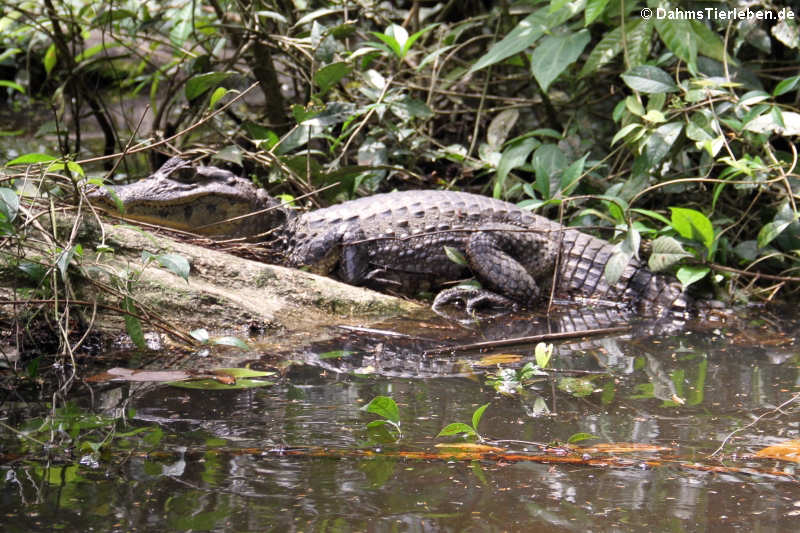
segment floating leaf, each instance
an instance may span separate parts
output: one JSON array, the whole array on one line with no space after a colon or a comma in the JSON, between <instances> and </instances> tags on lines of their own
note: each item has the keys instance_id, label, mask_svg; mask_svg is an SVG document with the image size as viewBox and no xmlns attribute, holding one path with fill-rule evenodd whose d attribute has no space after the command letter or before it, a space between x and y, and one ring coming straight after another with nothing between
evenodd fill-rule
<instances>
[{"instance_id":1,"label":"floating leaf","mask_svg":"<svg viewBox=\"0 0 800 533\"><path fill-rule=\"evenodd\" d=\"M341 358L348 357L356 353L355 351L345 350L333 350L319 354L318 358L321 360L330 359L337 359Z\"/></svg>"},{"instance_id":2,"label":"floating leaf","mask_svg":"<svg viewBox=\"0 0 800 533\"><path fill-rule=\"evenodd\" d=\"M203 328L193 330L189 332L190 336L202 343L206 343L210 340L209 334L207 330Z\"/></svg>"},{"instance_id":3,"label":"floating leaf","mask_svg":"<svg viewBox=\"0 0 800 533\"><path fill-rule=\"evenodd\" d=\"M522 359L522 356L515 354L494 354L485 356L473 364L473 366L484 367L516 363Z\"/></svg>"},{"instance_id":4,"label":"floating leaf","mask_svg":"<svg viewBox=\"0 0 800 533\"><path fill-rule=\"evenodd\" d=\"M167 385L180 388L202 390L236 390L256 388L270 386L275 382L264 380L256 380L244 378L235 380L235 383L228 384L222 382L217 379L210 379L183 381L168 382Z\"/></svg>"},{"instance_id":5,"label":"floating leaf","mask_svg":"<svg viewBox=\"0 0 800 533\"><path fill-rule=\"evenodd\" d=\"M239 338L234 336L224 336L211 339L211 343L215 345L219 345L230 346L239 348L243 350L250 350L250 346L246 342Z\"/></svg>"},{"instance_id":6,"label":"floating leaf","mask_svg":"<svg viewBox=\"0 0 800 533\"><path fill-rule=\"evenodd\" d=\"M575 397L583 397L588 396L594 392L594 386L590 380L583 378L563 377L558 380L558 389L568 393Z\"/></svg>"},{"instance_id":7,"label":"floating leaf","mask_svg":"<svg viewBox=\"0 0 800 533\"><path fill-rule=\"evenodd\" d=\"M672 448L661 446L642 443L601 443L592 446L579 448L580 451L586 453L611 453L615 454L620 453L643 452L650 452L654 453L659 452L671 451Z\"/></svg>"},{"instance_id":8,"label":"floating leaf","mask_svg":"<svg viewBox=\"0 0 800 533\"><path fill-rule=\"evenodd\" d=\"M762 449L756 452L754 456L795 462L800 463L800 440L789 440L776 445L770 446Z\"/></svg>"}]
</instances>

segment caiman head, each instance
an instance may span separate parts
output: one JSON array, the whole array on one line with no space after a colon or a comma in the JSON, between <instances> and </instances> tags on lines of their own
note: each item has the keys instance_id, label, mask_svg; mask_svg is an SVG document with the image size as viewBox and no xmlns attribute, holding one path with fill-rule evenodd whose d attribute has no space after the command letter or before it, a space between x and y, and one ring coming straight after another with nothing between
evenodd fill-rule
<instances>
[{"instance_id":1,"label":"caiman head","mask_svg":"<svg viewBox=\"0 0 800 533\"><path fill-rule=\"evenodd\" d=\"M117 211L118 204L123 207L122 215L126 218L216 238L231 237L251 237L268 232L286 223L290 215L289 211L264 191L255 187L251 182L223 169L209 166L194 167L188 162L178 158L169 159L158 171L149 177L128 185L112 186L92 193L88 196L93 204L109 211Z\"/></svg>"}]
</instances>

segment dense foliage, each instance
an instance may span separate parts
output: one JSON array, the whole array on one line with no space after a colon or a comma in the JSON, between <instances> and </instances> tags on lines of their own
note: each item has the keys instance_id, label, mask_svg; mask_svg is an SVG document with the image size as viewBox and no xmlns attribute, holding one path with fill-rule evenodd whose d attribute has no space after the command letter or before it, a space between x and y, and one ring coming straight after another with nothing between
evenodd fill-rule
<instances>
[{"instance_id":1,"label":"dense foliage","mask_svg":"<svg viewBox=\"0 0 800 533\"><path fill-rule=\"evenodd\" d=\"M515 201L571 224L590 227L621 243L606 275L614 279L631 256L639 254L642 234L651 245L650 264L654 269L675 269L684 285L695 283L724 297L770 297L800 280L800 225L796 203L799 187L795 141L800 134L799 9L770 1L670 2L663 0L536 0L512 2L429 2L200 1L186 2L64 0L37 2L6 0L0 25L0 96L14 116L40 117L3 132L6 137L35 134L47 155L9 151L0 204L0 230L10 239L18 202L12 182L20 165L43 162L49 172L81 177L124 177L120 154L148 153L157 164L160 154L189 153L218 163L240 166L273 192L295 195L325 188L314 200L317 204L391 188L461 188Z\"/></svg>"}]
</instances>

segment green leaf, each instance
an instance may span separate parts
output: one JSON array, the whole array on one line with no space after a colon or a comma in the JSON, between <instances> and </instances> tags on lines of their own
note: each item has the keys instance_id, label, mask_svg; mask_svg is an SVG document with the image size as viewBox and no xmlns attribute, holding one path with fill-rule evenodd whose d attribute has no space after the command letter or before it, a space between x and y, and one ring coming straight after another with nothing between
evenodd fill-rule
<instances>
[{"instance_id":1,"label":"green leaf","mask_svg":"<svg viewBox=\"0 0 800 533\"><path fill-rule=\"evenodd\" d=\"M271 386L274 382L266 380L256 380L245 378L241 379L237 379L234 384L226 384L214 379L209 379L185 381L181 381L167 382L167 385L179 388L197 390L237 390L257 388Z\"/></svg>"},{"instance_id":2,"label":"green leaf","mask_svg":"<svg viewBox=\"0 0 800 533\"><path fill-rule=\"evenodd\" d=\"M157 255L156 258L160 265L188 282L188 279L190 271L190 264L183 256L171 253L166 253Z\"/></svg>"},{"instance_id":3,"label":"green leaf","mask_svg":"<svg viewBox=\"0 0 800 533\"><path fill-rule=\"evenodd\" d=\"M259 371L248 368L220 368L212 370L216 373L226 374L238 379L241 378L245 378L266 377L275 375L275 372L269 371Z\"/></svg>"},{"instance_id":4,"label":"green leaf","mask_svg":"<svg viewBox=\"0 0 800 533\"><path fill-rule=\"evenodd\" d=\"M507 139L511 130L518 120L520 113L518 109L506 109L497 114L491 121L487 129L486 137L487 143L492 150L498 150Z\"/></svg>"},{"instance_id":5,"label":"green leaf","mask_svg":"<svg viewBox=\"0 0 800 533\"><path fill-rule=\"evenodd\" d=\"M646 63L652 51L654 39L652 37L654 30L654 25L649 21L645 21L640 19L636 21L641 23L632 28L627 34L627 49L628 67L632 68Z\"/></svg>"},{"instance_id":6,"label":"green leaf","mask_svg":"<svg viewBox=\"0 0 800 533\"><path fill-rule=\"evenodd\" d=\"M720 35L712 30L702 22L697 20L689 20L690 26L696 38L695 39L698 53L722 63L726 61L732 65L738 65L737 61L726 53L724 42Z\"/></svg>"},{"instance_id":7,"label":"green leaf","mask_svg":"<svg viewBox=\"0 0 800 533\"><path fill-rule=\"evenodd\" d=\"M652 271L656 272L664 270L686 257L691 257L691 254L687 253L680 242L671 237L665 236L661 236L653 241L652 246L652 252L648 262L648 266Z\"/></svg>"},{"instance_id":8,"label":"green leaf","mask_svg":"<svg viewBox=\"0 0 800 533\"><path fill-rule=\"evenodd\" d=\"M344 62L335 62L325 66L316 71L314 75L314 82L319 86L321 95L325 94L334 86L352 71L352 66L351 66Z\"/></svg>"},{"instance_id":9,"label":"green leaf","mask_svg":"<svg viewBox=\"0 0 800 533\"><path fill-rule=\"evenodd\" d=\"M697 39L691 25L682 20L671 20L667 18L662 18L656 17L654 22L656 29L664 43L678 58L688 64L690 72L696 72L697 68L696 64L698 48Z\"/></svg>"},{"instance_id":10,"label":"green leaf","mask_svg":"<svg viewBox=\"0 0 800 533\"><path fill-rule=\"evenodd\" d=\"M122 306L124 310L128 312L124 316L124 320L126 327L126 331L134 344L141 350L146 350L147 346L142 329L141 323L137 317L128 313L135 313L137 310L134 302L132 298L126 296L123 299Z\"/></svg>"},{"instance_id":11,"label":"green leaf","mask_svg":"<svg viewBox=\"0 0 800 533\"><path fill-rule=\"evenodd\" d=\"M209 334L207 330L203 328L201 328L190 331L190 335L197 340L202 343L207 343L209 340Z\"/></svg>"},{"instance_id":12,"label":"green leaf","mask_svg":"<svg viewBox=\"0 0 800 533\"><path fill-rule=\"evenodd\" d=\"M355 351L345 350L334 350L319 354L318 357L320 360L331 359L338 359L350 356L355 354Z\"/></svg>"},{"instance_id":13,"label":"green leaf","mask_svg":"<svg viewBox=\"0 0 800 533\"><path fill-rule=\"evenodd\" d=\"M567 160L562 150L555 144L548 144L540 145L536 150L532 158L532 163L536 178L536 188L545 200L550 199L555 191L552 190L556 184L551 185L551 180L567 166Z\"/></svg>"},{"instance_id":14,"label":"green leaf","mask_svg":"<svg viewBox=\"0 0 800 533\"><path fill-rule=\"evenodd\" d=\"M61 252L56 262L56 264L61 274L62 279L66 282L67 278L67 271L69 266L76 251L79 251L79 245L74 245L65 250Z\"/></svg>"},{"instance_id":15,"label":"green leaf","mask_svg":"<svg viewBox=\"0 0 800 533\"><path fill-rule=\"evenodd\" d=\"M45 54L44 59L44 64L45 70L48 76L49 76L52 70L57 62L57 53L56 48L53 42L48 48Z\"/></svg>"},{"instance_id":16,"label":"green leaf","mask_svg":"<svg viewBox=\"0 0 800 533\"><path fill-rule=\"evenodd\" d=\"M477 435L474 429L468 425L463 423L451 423L441 430L437 436L437 437L457 435L460 434L465 434L469 436L477 436Z\"/></svg>"},{"instance_id":17,"label":"green leaf","mask_svg":"<svg viewBox=\"0 0 800 533\"><path fill-rule=\"evenodd\" d=\"M472 425L476 432L480 421L486 408L491 404L487 403L477 408L473 413L472 418Z\"/></svg>"},{"instance_id":18,"label":"green leaf","mask_svg":"<svg viewBox=\"0 0 800 533\"><path fill-rule=\"evenodd\" d=\"M800 75L796 75L785 79L778 83L773 91L773 96L779 96L789 92L793 90L800 85Z\"/></svg>"},{"instance_id":19,"label":"green leaf","mask_svg":"<svg viewBox=\"0 0 800 533\"><path fill-rule=\"evenodd\" d=\"M210 110L214 108L218 101L223 97L230 92L226 88L222 87L218 87L218 88L214 90L209 101L208 109Z\"/></svg>"},{"instance_id":20,"label":"green leaf","mask_svg":"<svg viewBox=\"0 0 800 533\"><path fill-rule=\"evenodd\" d=\"M613 285L617 283L624 272L630 261L638 252L641 237L638 231L631 227L628 231L626 237L623 241L616 245L604 269L604 273L606 280L609 285Z\"/></svg>"},{"instance_id":21,"label":"green leaf","mask_svg":"<svg viewBox=\"0 0 800 533\"><path fill-rule=\"evenodd\" d=\"M623 51L622 27L620 26L605 34L603 37L590 53L579 74L580 78L588 75L593 74L603 66L607 64ZM640 17L630 21L625 24L625 33L629 36L632 31L638 27L643 25L643 21Z\"/></svg>"},{"instance_id":22,"label":"green leaf","mask_svg":"<svg viewBox=\"0 0 800 533\"><path fill-rule=\"evenodd\" d=\"M546 36L531 54L531 70L533 74L543 91L547 91L550 85L566 68L577 60L590 39L589 30L584 29L577 32Z\"/></svg>"},{"instance_id":23,"label":"green leaf","mask_svg":"<svg viewBox=\"0 0 800 533\"><path fill-rule=\"evenodd\" d=\"M714 238L714 232L712 224L708 218L701 212L691 209L686 208L670 207L671 213L671 225L682 237L702 243L709 251L712 249Z\"/></svg>"},{"instance_id":24,"label":"green leaf","mask_svg":"<svg viewBox=\"0 0 800 533\"><path fill-rule=\"evenodd\" d=\"M759 248L764 248L787 228L792 222L792 220L783 220L777 221L777 220L765 224L758 233L757 242Z\"/></svg>"},{"instance_id":25,"label":"green leaf","mask_svg":"<svg viewBox=\"0 0 800 533\"><path fill-rule=\"evenodd\" d=\"M17 194L14 190L0 186L0 212L7 222L13 222L17 215L19 208L19 198Z\"/></svg>"},{"instance_id":26,"label":"green leaf","mask_svg":"<svg viewBox=\"0 0 800 533\"><path fill-rule=\"evenodd\" d=\"M647 138L646 145L646 152L652 164L656 164L662 161L666 156L674 145L683 128L683 122L676 121L661 125Z\"/></svg>"},{"instance_id":27,"label":"green leaf","mask_svg":"<svg viewBox=\"0 0 800 533\"><path fill-rule=\"evenodd\" d=\"M377 396L360 409L380 416L387 419L395 424L399 424L399 411L395 402L391 397L383 396Z\"/></svg>"},{"instance_id":28,"label":"green leaf","mask_svg":"<svg viewBox=\"0 0 800 533\"><path fill-rule=\"evenodd\" d=\"M710 272L710 267L691 265L687 265L679 268L675 275L681 283L684 289L693 283L702 279Z\"/></svg>"},{"instance_id":29,"label":"green leaf","mask_svg":"<svg viewBox=\"0 0 800 533\"><path fill-rule=\"evenodd\" d=\"M588 158L589 152L582 157L571 164L563 172L560 182L560 188L563 193L569 195L573 189L577 186L584 171L586 159Z\"/></svg>"},{"instance_id":30,"label":"green leaf","mask_svg":"<svg viewBox=\"0 0 800 533\"><path fill-rule=\"evenodd\" d=\"M195 75L186 82L185 93L187 100L191 101L200 96L226 79L231 76L231 73L225 72L209 72L206 73Z\"/></svg>"},{"instance_id":31,"label":"green leaf","mask_svg":"<svg viewBox=\"0 0 800 533\"><path fill-rule=\"evenodd\" d=\"M584 25L587 26L597 19L604 11L609 1L610 0L588 0L585 10L585 21Z\"/></svg>"},{"instance_id":32,"label":"green leaf","mask_svg":"<svg viewBox=\"0 0 800 533\"><path fill-rule=\"evenodd\" d=\"M23 94L25 94L25 89L20 85L14 82L5 80L0 80L0 87L7 87L17 91Z\"/></svg>"},{"instance_id":33,"label":"green leaf","mask_svg":"<svg viewBox=\"0 0 800 533\"><path fill-rule=\"evenodd\" d=\"M505 180L512 169L521 167L526 161L531 152L540 145L539 140L532 138L526 138L504 150L498 163L493 193L494 198L501 198L504 192Z\"/></svg>"},{"instance_id":34,"label":"green leaf","mask_svg":"<svg viewBox=\"0 0 800 533\"><path fill-rule=\"evenodd\" d=\"M633 68L621 76L625 82L630 88L641 92L648 93L677 92L678 88L668 73L657 67L646 65L641 65Z\"/></svg>"},{"instance_id":35,"label":"green leaf","mask_svg":"<svg viewBox=\"0 0 800 533\"><path fill-rule=\"evenodd\" d=\"M211 344L218 345L233 346L247 351L250 350L250 346L240 338L233 336L221 336L223 337L218 337L211 340Z\"/></svg>"},{"instance_id":36,"label":"green leaf","mask_svg":"<svg viewBox=\"0 0 800 533\"><path fill-rule=\"evenodd\" d=\"M430 31L439 25L439 23L435 23L425 27L411 35L407 40L403 46L402 53L403 51L403 57L405 57L413 44L422 36L426 33Z\"/></svg>"},{"instance_id":37,"label":"green leaf","mask_svg":"<svg viewBox=\"0 0 800 533\"><path fill-rule=\"evenodd\" d=\"M561 24L576 14L583 8L584 1L578 0L570 3L554 13L549 13L549 7L542 7L524 19L500 41L492 46L470 69L470 73L474 72L500 62L530 47L547 31Z\"/></svg>"},{"instance_id":38,"label":"green leaf","mask_svg":"<svg viewBox=\"0 0 800 533\"><path fill-rule=\"evenodd\" d=\"M644 128L643 124L635 123L631 123L619 130L615 136L613 137L611 145L613 146L617 141L624 138L633 131Z\"/></svg>"},{"instance_id":39,"label":"green leaf","mask_svg":"<svg viewBox=\"0 0 800 533\"><path fill-rule=\"evenodd\" d=\"M547 367L550 361L553 352L554 346L553 344L548 344L541 342L536 345L534 351L534 355L536 363L538 367L543 369Z\"/></svg>"},{"instance_id":40,"label":"green leaf","mask_svg":"<svg viewBox=\"0 0 800 533\"><path fill-rule=\"evenodd\" d=\"M448 246L444 246L444 250L445 254L450 261L456 264L464 266L468 266L468 263L462 252L457 249L453 247Z\"/></svg>"},{"instance_id":41,"label":"green leaf","mask_svg":"<svg viewBox=\"0 0 800 533\"><path fill-rule=\"evenodd\" d=\"M6 166L21 165L26 164L24 165L55 161L57 159L56 157L41 153L29 153L18 157L6 163Z\"/></svg>"},{"instance_id":42,"label":"green leaf","mask_svg":"<svg viewBox=\"0 0 800 533\"><path fill-rule=\"evenodd\" d=\"M600 439L595 435L583 432L579 432L574 434L570 436L567 442L573 444L586 440L593 439Z\"/></svg>"},{"instance_id":43,"label":"green leaf","mask_svg":"<svg viewBox=\"0 0 800 533\"><path fill-rule=\"evenodd\" d=\"M584 397L591 395L594 390L594 386L590 380L583 378L563 377L558 379L558 389L568 393L577 398Z\"/></svg>"}]
</instances>

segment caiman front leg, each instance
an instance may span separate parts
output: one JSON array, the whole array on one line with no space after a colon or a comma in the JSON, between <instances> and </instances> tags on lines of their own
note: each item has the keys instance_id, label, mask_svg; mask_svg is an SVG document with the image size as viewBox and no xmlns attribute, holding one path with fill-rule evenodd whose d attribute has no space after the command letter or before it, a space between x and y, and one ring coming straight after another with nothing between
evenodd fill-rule
<instances>
[{"instance_id":1,"label":"caiman front leg","mask_svg":"<svg viewBox=\"0 0 800 533\"><path fill-rule=\"evenodd\" d=\"M475 308L486 305L516 307L517 303L527 304L536 300L540 294L540 289L535 279L517 258L525 254L535 255L540 252L536 242L529 238L523 238L523 234L508 230L515 230L519 228L489 227L473 233L468 240L465 252L470 268L476 277L486 288L482 289L458 288L442 290L434 301L434 309L453 302L464 302L467 312L473 312Z\"/></svg>"}]
</instances>

